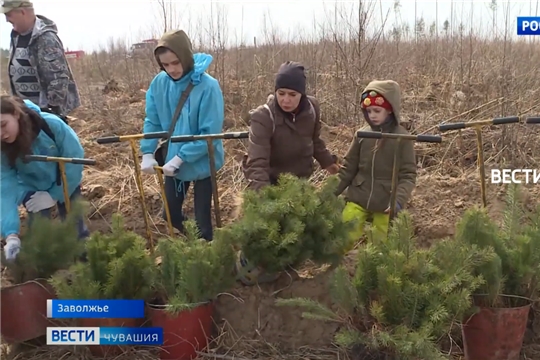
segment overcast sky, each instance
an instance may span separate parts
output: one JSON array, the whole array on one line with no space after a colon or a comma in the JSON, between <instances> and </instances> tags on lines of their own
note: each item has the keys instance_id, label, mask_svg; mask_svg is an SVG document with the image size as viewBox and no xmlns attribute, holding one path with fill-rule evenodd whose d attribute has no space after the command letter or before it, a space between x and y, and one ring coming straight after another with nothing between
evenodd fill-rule
<instances>
[{"instance_id":1,"label":"overcast sky","mask_svg":"<svg viewBox=\"0 0 540 360\"><path fill-rule=\"evenodd\" d=\"M282 33L294 38L301 32L308 35L317 32L317 26L327 24L335 18L334 11L337 1L281 0L269 2L265 1L195 1L177 0L175 6L174 26L186 29L190 37L199 38L211 31L212 17L216 25L220 14L226 25L229 43L238 43L243 39L245 44L252 45L254 36L263 40L264 27L279 28ZM90 51L105 45L112 38L125 40L129 43L137 42L160 34L163 28L163 21L159 14L158 0L96 0L92 1L80 0L34 0L36 12L56 21L61 39L69 50L80 50ZM474 25L485 30L492 28L492 12L489 8L490 1L475 1L473 8L470 1L454 1L454 14L455 20L463 16L467 27L470 23L471 8ZM499 31L503 31L505 10L509 9L511 34L516 35L516 17L535 15L538 1L499 1L496 22ZM428 24L436 20L438 12L438 21L441 28L445 19L450 19L451 8L450 1L418 1L417 2L417 17L423 16ZM390 10L387 25L389 30L397 18L393 11L394 1L372 1L372 6L375 28ZM402 0L400 10L402 22L414 23L415 11L415 2L411 0ZM338 1L338 5L347 16L354 17L358 1ZM9 46L10 23L2 22L0 32L0 44L3 49Z\"/></svg>"}]
</instances>

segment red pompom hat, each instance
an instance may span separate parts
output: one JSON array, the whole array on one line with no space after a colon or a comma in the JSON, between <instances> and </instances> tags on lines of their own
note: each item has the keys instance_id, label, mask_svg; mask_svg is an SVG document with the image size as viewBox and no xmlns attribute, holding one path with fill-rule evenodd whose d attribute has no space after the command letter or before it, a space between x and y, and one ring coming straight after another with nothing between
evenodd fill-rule
<instances>
[{"instance_id":1,"label":"red pompom hat","mask_svg":"<svg viewBox=\"0 0 540 360\"><path fill-rule=\"evenodd\" d=\"M381 95L377 92L372 90L363 94L362 99L363 97L362 103L361 105L363 109L366 109L371 106L378 106L386 109L389 111L393 111L393 109L390 103Z\"/></svg>"}]
</instances>

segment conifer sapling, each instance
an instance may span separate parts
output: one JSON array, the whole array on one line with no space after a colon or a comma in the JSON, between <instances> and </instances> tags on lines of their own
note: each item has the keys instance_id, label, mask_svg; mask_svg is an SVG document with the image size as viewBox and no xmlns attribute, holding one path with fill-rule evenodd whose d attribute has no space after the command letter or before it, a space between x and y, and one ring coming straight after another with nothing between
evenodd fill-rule
<instances>
[{"instance_id":1,"label":"conifer sapling","mask_svg":"<svg viewBox=\"0 0 540 360\"><path fill-rule=\"evenodd\" d=\"M242 217L236 222L222 229L223 235L230 241L238 245L249 262L260 266L270 273L282 271L289 266L296 266L306 260L312 260L319 264L328 263L337 264L343 257L347 243L347 230L349 225L342 221L341 214L345 205L343 200L333 195L338 183L337 177L331 177L322 188L318 189L306 179L301 179L289 174L281 175L277 185L265 187L259 191L245 191L242 206Z\"/></svg>"},{"instance_id":2,"label":"conifer sapling","mask_svg":"<svg viewBox=\"0 0 540 360\"><path fill-rule=\"evenodd\" d=\"M376 351L401 359L446 359L436 344L439 337L449 332L455 320L471 307L471 294L484 280L472 274L472 268L486 261L487 253L466 246L458 247L450 241L441 241L429 249L421 249L416 246L411 218L407 211L402 211L394 221L388 239L371 237L366 245L359 247L355 275L351 278L346 267L339 267L335 272L330 292L340 310L334 311L310 299L295 298L278 300L279 305L299 306L305 309L304 317L330 321L338 321L344 325L336 336L336 342L343 347L349 348L361 346L371 352Z\"/></svg>"},{"instance_id":3,"label":"conifer sapling","mask_svg":"<svg viewBox=\"0 0 540 360\"><path fill-rule=\"evenodd\" d=\"M15 261L9 262L3 259L3 264L5 264L10 274L16 284L40 278L48 278L60 270L64 270L71 266L84 251L84 240L78 240L77 225L79 218L85 214L87 208L86 203L79 201L73 201L71 210L67 215L65 220L51 219L35 214L31 224L21 239L21 249Z\"/></svg>"},{"instance_id":4,"label":"conifer sapling","mask_svg":"<svg viewBox=\"0 0 540 360\"><path fill-rule=\"evenodd\" d=\"M169 313L174 314L199 306L215 299L217 295L231 288L235 281L234 271L235 257L235 252L231 244L222 237L219 229L215 232L213 241L209 242L201 238L195 222L191 220L183 222L186 232L186 239L176 239L166 238L159 240L155 255L159 260L159 266L156 273L154 288L157 296L153 305L167 305L166 309Z\"/></svg>"},{"instance_id":5,"label":"conifer sapling","mask_svg":"<svg viewBox=\"0 0 540 360\"><path fill-rule=\"evenodd\" d=\"M87 241L87 261L83 263L78 263L69 268L69 278L60 275L52 277L51 284L55 289L59 298L68 299L149 299L155 266L152 258L146 250L146 240L135 233L124 229L124 223L122 217L118 214L114 214L112 222L112 232L108 234L94 232Z\"/></svg>"},{"instance_id":6,"label":"conifer sapling","mask_svg":"<svg viewBox=\"0 0 540 360\"><path fill-rule=\"evenodd\" d=\"M457 226L456 237L457 241L468 246L475 246L493 251L494 255L490 261L475 268L475 273L485 279L486 283L477 292L477 305L488 306L501 306L505 307L522 306L528 302L524 299L536 300L539 295L540 281L540 207L529 214L520 200L521 196L519 186L514 184L508 188L506 196L506 203L501 224L492 219L484 208L475 207L467 211Z\"/></svg>"}]
</instances>

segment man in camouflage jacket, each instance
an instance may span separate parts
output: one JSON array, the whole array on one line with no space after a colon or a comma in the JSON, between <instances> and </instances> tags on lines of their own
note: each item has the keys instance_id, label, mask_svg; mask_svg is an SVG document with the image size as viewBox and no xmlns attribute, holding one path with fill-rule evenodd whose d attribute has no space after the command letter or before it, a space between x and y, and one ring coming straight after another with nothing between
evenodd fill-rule
<instances>
[{"instance_id":1,"label":"man in camouflage jacket","mask_svg":"<svg viewBox=\"0 0 540 360\"><path fill-rule=\"evenodd\" d=\"M80 106L80 96L72 73L66 58L63 45L59 38L56 24L51 20L43 16L35 14L33 5L30 1L12 0L4 0L1 10L13 27L11 34L9 66L9 75L12 94L31 101L46 111L55 113L62 116L66 116L76 108Z\"/></svg>"}]
</instances>

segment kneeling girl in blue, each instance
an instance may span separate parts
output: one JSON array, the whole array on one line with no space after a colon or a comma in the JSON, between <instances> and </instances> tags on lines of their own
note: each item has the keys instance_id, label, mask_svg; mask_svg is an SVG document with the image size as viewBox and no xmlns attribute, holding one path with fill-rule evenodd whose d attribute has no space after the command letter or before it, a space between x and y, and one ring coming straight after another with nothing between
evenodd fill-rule
<instances>
[{"instance_id":1,"label":"kneeling girl in blue","mask_svg":"<svg viewBox=\"0 0 540 360\"><path fill-rule=\"evenodd\" d=\"M29 222L37 214L50 217L50 209L57 204L60 216L65 219L66 211L63 189L57 162L25 162L25 155L40 155L54 157L84 158L84 151L76 134L66 123L54 114L41 112L39 107L30 101L13 96L2 96L0 108L1 112L0 122L1 148L1 177L0 182L1 204L1 215L0 226L1 236L7 240L4 249L6 260L13 260L17 255L21 246L19 235L20 231L19 205L24 205L29 214ZM73 202L80 195L83 165L68 163L65 165L70 197ZM79 238L89 237L89 232L82 218L78 226Z\"/></svg>"}]
</instances>

